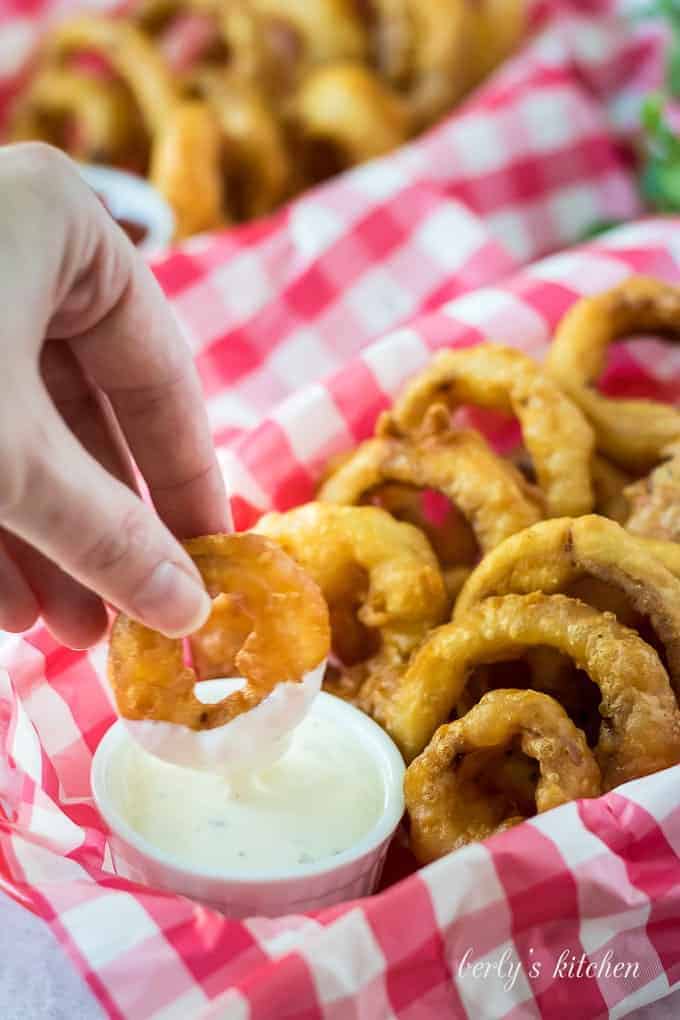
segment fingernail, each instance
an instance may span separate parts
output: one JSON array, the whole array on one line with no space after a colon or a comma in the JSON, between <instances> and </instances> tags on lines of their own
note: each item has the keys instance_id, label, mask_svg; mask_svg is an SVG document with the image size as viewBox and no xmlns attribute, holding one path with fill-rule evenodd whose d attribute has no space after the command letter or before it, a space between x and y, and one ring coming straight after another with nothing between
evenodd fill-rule
<instances>
[{"instance_id":1,"label":"fingernail","mask_svg":"<svg viewBox=\"0 0 680 1020\"><path fill-rule=\"evenodd\" d=\"M212 603L205 589L186 571L172 562L166 561L158 565L138 593L134 601L135 614L148 626L172 638L184 637L201 627L210 614Z\"/></svg>"}]
</instances>

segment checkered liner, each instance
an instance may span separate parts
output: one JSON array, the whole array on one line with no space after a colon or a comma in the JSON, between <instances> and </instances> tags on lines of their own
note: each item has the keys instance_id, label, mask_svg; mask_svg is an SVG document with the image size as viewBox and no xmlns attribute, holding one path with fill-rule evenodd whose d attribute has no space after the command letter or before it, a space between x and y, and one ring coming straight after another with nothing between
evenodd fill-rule
<instances>
[{"instance_id":1,"label":"checkered liner","mask_svg":"<svg viewBox=\"0 0 680 1020\"><path fill-rule=\"evenodd\" d=\"M573 243L593 220L634 218L639 212L625 148L605 120L605 103L620 128L630 122L636 96L661 76L659 35L647 29L624 35L611 2L538 4L539 33L531 45L456 115L411 147L318 189L266 222L228 234L195 239L158 262L157 271L198 360L238 524L247 527L263 509L288 507L311 496L320 465L328 455L368 435L377 415L434 348L496 338L542 357L555 323L576 297L608 287L634 271L679 279L678 223L643 220L589 245L519 268L522 264ZM111 873L105 826L93 806L88 778L93 751L114 718L102 679L103 649L78 654L58 645L39 627L0 652L0 888L47 921L108 1015L125 1020L219 1018L488 1018L619 1017L666 994L680 979L680 788L678 768L631 784L597 801L568 805L414 873L404 848L394 846L383 893L314 915L236 922L180 897L136 886ZM680 355L659 342L630 343L614 353L603 384L609 392L680 399Z\"/></svg>"}]
</instances>

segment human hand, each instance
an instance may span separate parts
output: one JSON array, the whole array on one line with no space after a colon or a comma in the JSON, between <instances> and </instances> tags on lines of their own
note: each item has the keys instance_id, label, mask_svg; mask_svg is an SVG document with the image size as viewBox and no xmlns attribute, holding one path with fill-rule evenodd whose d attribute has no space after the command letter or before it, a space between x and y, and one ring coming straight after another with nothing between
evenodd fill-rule
<instances>
[{"instance_id":1,"label":"human hand","mask_svg":"<svg viewBox=\"0 0 680 1020\"><path fill-rule=\"evenodd\" d=\"M40 614L56 638L73 647L87 647L102 636L107 622L104 600L153 628L178 638L201 625L211 606L197 569L175 538L226 530L228 515L224 486L211 441L199 380L188 350L153 275L67 158L42 144L26 144L0 149L0 629L17 632L33 624ZM142 501L135 486L132 455L158 514Z\"/></svg>"}]
</instances>

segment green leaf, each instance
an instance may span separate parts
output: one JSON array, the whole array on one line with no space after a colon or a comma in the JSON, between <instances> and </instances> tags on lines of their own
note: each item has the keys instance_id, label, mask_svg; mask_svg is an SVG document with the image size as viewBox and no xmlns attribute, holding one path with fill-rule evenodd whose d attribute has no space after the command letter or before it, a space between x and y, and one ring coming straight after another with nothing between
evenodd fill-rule
<instances>
[{"instance_id":1,"label":"green leaf","mask_svg":"<svg viewBox=\"0 0 680 1020\"><path fill-rule=\"evenodd\" d=\"M668 56L666 73L669 90L672 96L676 97L680 97L680 38L674 40Z\"/></svg>"},{"instance_id":2,"label":"green leaf","mask_svg":"<svg viewBox=\"0 0 680 1020\"><path fill-rule=\"evenodd\" d=\"M623 221L609 220L603 220L601 221L596 221L588 227L583 232L580 236L579 241L585 241L590 240L621 225Z\"/></svg>"},{"instance_id":3,"label":"green leaf","mask_svg":"<svg viewBox=\"0 0 680 1020\"><path fill-rule=\"evenodd\" d=\"M659 93L651 93L644 100L641 111L641 118L643 127L652 137L656 137L660 132L664 125L664 119L665 101L663 96Z\"/></svg>"},{"instance_id":4,"label":"green leaf","mask_svg":"<svg viewBox=\"0 0 680 1020\"><path fill-rule=\"evenodd\" d=\"M668 164L658 161L650 160L643 170L641 181L641 187L642 193L648 203L656 210L660 212L680 212L680 162Z\"/></svg>"}]
</instances>

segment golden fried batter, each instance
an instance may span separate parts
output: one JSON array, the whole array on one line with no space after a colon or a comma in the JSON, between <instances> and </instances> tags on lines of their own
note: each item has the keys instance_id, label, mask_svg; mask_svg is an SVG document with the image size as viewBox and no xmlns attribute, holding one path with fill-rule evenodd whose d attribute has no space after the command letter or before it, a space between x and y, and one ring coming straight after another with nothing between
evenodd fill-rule
<instances>
[{"instance_id":1,"label":"golden fried batter","mask_svg":"<svg viewBox=\"0 0 680 1020\"><path fill-rule=\"evenodd\" d=\"M167 114L163 129L153 146L149 177L174 210L176 222L176 236L180 238L208 230L225 221L225 201L221 163L221 147L219 127L214 114L205 104L197 101L187 101L176 105Z\"/></svg>"},{"instance_id":2,"label":"golden fried batter","mask_svg":"<svg viewBox=\"0 0 680 1020\"><path fill-rule=\"evenodd\" d=\"M477 567L464 586L455 608L455 618L459 619L475 604L493 595L524 594L540 591L546 594L565 593L575 596L601 610L613 611L622 623L635 627L637 613L641 622L648 618L662 646L674 689L680 695L680 581L651 554L645 545L614 522L593 514L574 520L568 518L542 522L504 542Z\"/></svg>"},{"instance_id":3,"label":"golden fried batter","mask_svg":"<svg viewBox=\"0 0 680 1020\"><path fill-rule=\"evenodd\" d=\"M342 62L321 66L306 77L295 95L290 111L300 146L299 156L310 180L320 180L329 172L337 172L358 163L381 156L399 146L409 135L408 113L401 100L369 70L358 63Z\"/></svg>"},{"instance_id":4,"label":"golden fried batter","mask_svg":"<svg viewBox=\"0 0 680 1020\"><path fill-rule=\"evenodd\" d=\"M595 431L598 450L624 468L634 471L644 471L658 463L669 443L680 437L680 412L669 405L649 400L609 398L599 393L594 386L604 367L607 351L611 343L635 333L661 332L677 338L680 334L680 288L646 277L632 277L608 292L578 301L560 323L549 351L546 368L559 385L585 413Z\"/></svg>"},{"instance_id":5,"label":"golden fried batter","mask_svg":"<svg viewBox=\"0 0 680 1020\"><path fill-rule=\"evenodd\" d=\"M65 145L68 133L70 153L78 160L94 162L134 160L142 141L134 108L124 87L119 82L103 82L72 70L56 67L47 67L37 74L16 108L10 134L12 141L41 140L56 145Z\"/></svg>"},{"instance_id":6,"label":"golden fried batter","mask_svg":"<svg viewBox=\"0 0 680 1020\"><path fill-rule=\"evenodd\" d=\"M290 190L293 175L291 161L284 132L265 93L254 84L216 70L202 70L191 77L192 86L210 106L219 127L222 159L225 173L224 200L232 219L239 222L268 214L283 200Z\"/></svg>"},{"instance_id":7,"label":"golden fried batter","mask_svg":"<svg viewBox=\"0 0 680 1020\"><path fill-rule=\"evenodd\" d=\"M435 406L429 410L421 430L411 435L401 435L390 416L384 416L378 426L378 436L362 444L320 488L319 500L341 504L359 504L367 493L386 482L396 482L440 491L462 512L473 531L482 552L492 549L507 537L539 520L542 515L538 503L531 499L526 483L512 465L497 456L478 432L451 428L446 408Z\"/></svg>"},{"instance_id":8,"label":"golden fried batter","mask_svg":"<svg viewBox=\"0 0 680 1020\"><path fill-rule=\"evenodd\" d=\"M336 506L314 502L282 514L267 513L253 530L278 542L318 583L330 608L333 650L336 656L338 676L326 688L352 700L363 694L362 707L381 720L383 707L411 652L445 616L447 604L444 584L436 559L424 535L410 524L400 523L380 508ZM362 693L364 683L371 685Z\"/></svg>"},{"instance_id":9,"label":"golden fried batter","mask_svg":"<svg viewBox=\"0 0 680 1020\"><path fill-rule=\"evenodd\" d=\"M600 771L581 731L576 728L558 703L546 695L531 691L497 690L488 694L463 718L438 728L426 749L408 766L404 786L412 850L420 863L426 864L472 841L484 839L532 816L578 798L599 796L601 789ZM522 766L518 751L538 764L534 781Z\"/></svg>"},{"instance_id":10,"label":"golden fried batter","mask_svg":"<svg viewBox=\"0 0 680 1020\"><path fill-rule=\"evenodd\" d=\"M199 730L219 727L259 704L279 682L299 682L327 656L330 644L328 610L317 584L274 543L256 534L207 536L184 543L199 570L210 595L215 599L214 611L204 627L188 639L194 653L194 668L185 665L182 642L165 637L120 613L112 628L109 652L109 676L119 713L125 718L164 721ZM247 685L216 704L203 704L194 694L195 681L217 677L245 677Z\"/></svg>"},{"instance_id":11,"label":"golden fried batter","mask_svg":"<svg viewBox=\"0 0 680 1020\"><path fill-rule=\"evenodd\" d=\"M595 504L594 509L596 513L613 520L622 525L626 524L630 511L630 504L626 488L632 483L632 477L605 458L597 455L593 458L592 467L592 478L595 497Z\"/></svg>"},{"instance_id":12,"label":"golden fried batter","mask_svg":"<svg viewBox=\"0 0 680 1020\"><path fill-rule=\"evenodd\" d=\"M414 655L388 706L386 727L409 762L424 749L437 728L448 720L464 690L470 673L477 665L519 659L530 647L547 646L569 656L598 686L602 697L600 711L602 718L595 756L601 770L604 790L680 762L680 713L666 672L656 652L633 631L621 625L611 614L606 614L566 596L537 594L492 597L473 607L455 622L435 630Z\"/></svg>"},{"instance_id":13,"label":"golden fried batter","mask_svg":"<svg viewBox=\"0 0 680 1020\"><path fill-rule=\"evenodd\" d=\"M586 513L592 509L591 461L594 445L592 430L581 412L542 371L536 362L517 350L492 344L482 344L477 347L439 352L422 373L409 383L394 407L394 418L402 429L409 430L420 424L431 405L445 401L452 408L472 404L514 414L521 426L524 444L529 455L550 516Z\"/></svg>"},{"instance_id":14,"label":"golden fried batter","mask_svg":"<svg viewBox=\"0 0 680 1020\"><path fill-rule=\"evenodd\" d=\"M464 0L428 0L427 4L419 0L372 0L374 52L379 69L391 84L404 98L414 125L420 127L431 123L448 109L463 95L471 80L474 56L469 44L472 29L471 6Z\"/></svg>"},{"instance_id":15,"label":"golden fried batter","mask_svg":"<svg viewBox=\"0 0 680 1020\"><path fill-rule=\"evenodd\" d=\"M626 523L627 529L634 534L650 538L672 542L680 542L680 455L676 455L654 469L649 476L631 485L624 492L630 506L630 515Z\"/></svg>"}]
</instances>

